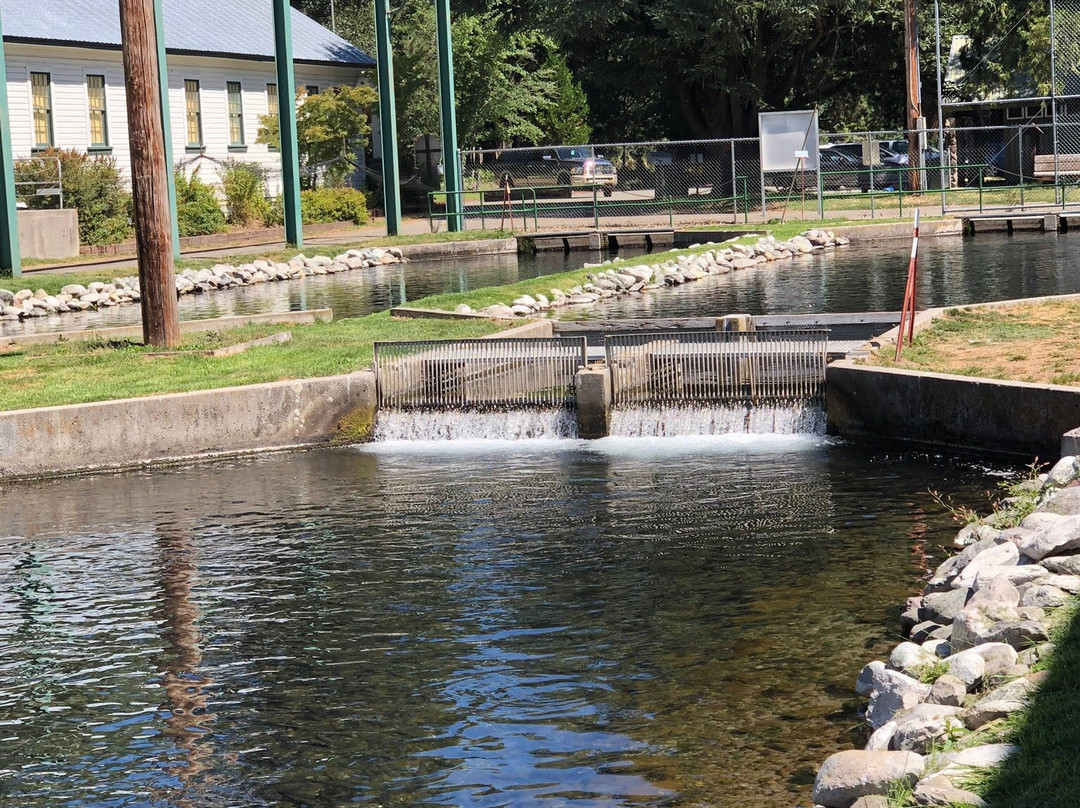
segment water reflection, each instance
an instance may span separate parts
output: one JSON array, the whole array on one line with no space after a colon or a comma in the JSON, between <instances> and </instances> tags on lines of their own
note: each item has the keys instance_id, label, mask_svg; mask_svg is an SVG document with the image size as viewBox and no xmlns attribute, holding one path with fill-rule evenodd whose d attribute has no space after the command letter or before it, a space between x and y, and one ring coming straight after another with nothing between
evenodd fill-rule
<instances>
[{"instance_id":1,"label":"water reflection","mask_svg":"<svg viewBox=\"0 0 1080 808\"><path fill-rule=\"evenodd\" d=\"M0 566L0 795L19 808L64 805L244 805L665 806L794 804L807 796L810 771L827 753L855 741L858 705L850 684L866 658L891 646L897 607L952 529L925 492L929 486L968 500L984 472L939 459L873 454L817 438L740 436L722 439L567 441L364 448L9 486Z\"/></svg>"}]
</instances>

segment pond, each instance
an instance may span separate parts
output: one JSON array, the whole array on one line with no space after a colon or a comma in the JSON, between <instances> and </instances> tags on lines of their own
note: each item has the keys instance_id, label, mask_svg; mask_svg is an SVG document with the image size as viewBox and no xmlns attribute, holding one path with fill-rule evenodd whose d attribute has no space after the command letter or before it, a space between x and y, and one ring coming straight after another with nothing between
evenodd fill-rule
<instances>
[{"instance_id":1,"label":"pond","mask_svg":"<svg viewBox=\"0 0 1080 808\"><path fill-rule=\"evenodd\" d=\"M870 450L814 436L738 436L712 438L491 442L394 443L143 472L7 485L0 537L0 803L25 808L65 806L575 806L787 806L807 801L814 770L827 755L861 739L853 681L861 666L896 643L899 608L957 530L928 491L980 502L994 475L971 462Z\"/></svg>"}]
</instances>

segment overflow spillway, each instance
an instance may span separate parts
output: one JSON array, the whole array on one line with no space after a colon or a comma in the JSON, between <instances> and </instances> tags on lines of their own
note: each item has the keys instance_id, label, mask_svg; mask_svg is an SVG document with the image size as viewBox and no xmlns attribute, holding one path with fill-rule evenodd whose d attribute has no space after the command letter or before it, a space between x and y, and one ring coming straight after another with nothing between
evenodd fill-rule
<instances>
[{"instance_id":1,"label":"overflow spillway","mask_svg":"<svg viewBox=\"0 0 1080 808\"><path fill-rule=\"evenodd\" d=\"M735 432L816 433L823 431L824 378L828 349L828 330L817 328L787 328L744 332L694 331L605 335L602 355L591 353L585 337L562 337L375 343L375 362L379 408L376 436L384 440L451 439L464 438L601 437L608 434L634 435L723 434Z\"/></svg>"}]
</instances>

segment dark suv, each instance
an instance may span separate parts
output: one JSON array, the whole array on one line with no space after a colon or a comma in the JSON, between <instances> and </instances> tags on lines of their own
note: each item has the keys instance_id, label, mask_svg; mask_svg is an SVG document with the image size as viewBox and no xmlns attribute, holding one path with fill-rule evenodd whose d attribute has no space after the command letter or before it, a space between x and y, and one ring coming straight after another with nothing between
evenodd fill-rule
<instances>
[{"instance_id":1,"label":"dark suv","mask_svg":"<svg viewBox=\"0 0 1080 808\"><path fill-rule=\"evenodd\" d=\"M494 160L486 159L471 166L471 170L493 172L499 187L556 187L565 188L567 193L577 186L600 186L604 196L610 196L618 181L617 172L614 165L599 155L589 146L556 146L548 147L509 149L497 154Z\"/></svg>"}]
</instances>

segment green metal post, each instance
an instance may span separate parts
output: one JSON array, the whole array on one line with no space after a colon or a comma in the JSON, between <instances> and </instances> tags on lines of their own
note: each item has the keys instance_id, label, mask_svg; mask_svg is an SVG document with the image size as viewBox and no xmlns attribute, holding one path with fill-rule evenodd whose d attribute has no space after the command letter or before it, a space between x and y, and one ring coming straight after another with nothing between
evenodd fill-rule
<instances>
[{"instance_id":1,"label":"green metal post","mask_svg":"<svg viewBox=\"0 0 1080 808\"><path fill-rule=\"evenodd\" d=\"M177 202L175 180L175 169L170 118L169 87L166 58L166 48L161 0L154 0L155 33L157 45L157 55L166 163L168 167L167 183L170 218L172 231L171 235L174 261L181 259L177 211Z\"/></svg>"},{"instance_id":2,"label":"green metal post","mask_svg":"<svg viewBox=\"0 0 1080 808\"><path fill-rule=\"evenodd\" d=\"M397 236L401 229L401 213L394 80L389 21L389 0L375 0L375 23L377 66L380 114L382 157L382 172L386 226L388 236ZM444 141L443 147L445 155L446 145Z\"/></svg>"},{"instance_id":3,"label":"green metal post","mask_svg":"<svg viewBox=\"0 0 1080 808\"><path fill-rule=\"evenodd\" d=\"M449 0L436 0L441 129L445 187L448 193L447 202L448 228L451 233L463 230L462 197L458 192L462 190L460 158L458 148L452 43Z\"/></svg>"},{"instance_id":4,"label":"green metal post","mask_svg":"<svg viewBox=\"0 0 1080 808\"><path fill-rule=\"evenodd\" d=\"M295 80L292 54L290 6L288 0L273 0L279 124L280 150L282 165L282 186L284 206L284 225L287 244L291 247L300 247L303 243L300 198L300 181L296 118Z\"/></svg>"},{"instance_id":5,"label":"green metal post","mask_svg":"<svg viewBox=\"0 0 1080 808\"><path fill-rule=\"evenodd\" d=\"M19 244L12 145L7 92L6 67L2 34L2 21L0 21L0 276L17 277L21 275L21 256Z\"/></svg>"}]
</instances>

